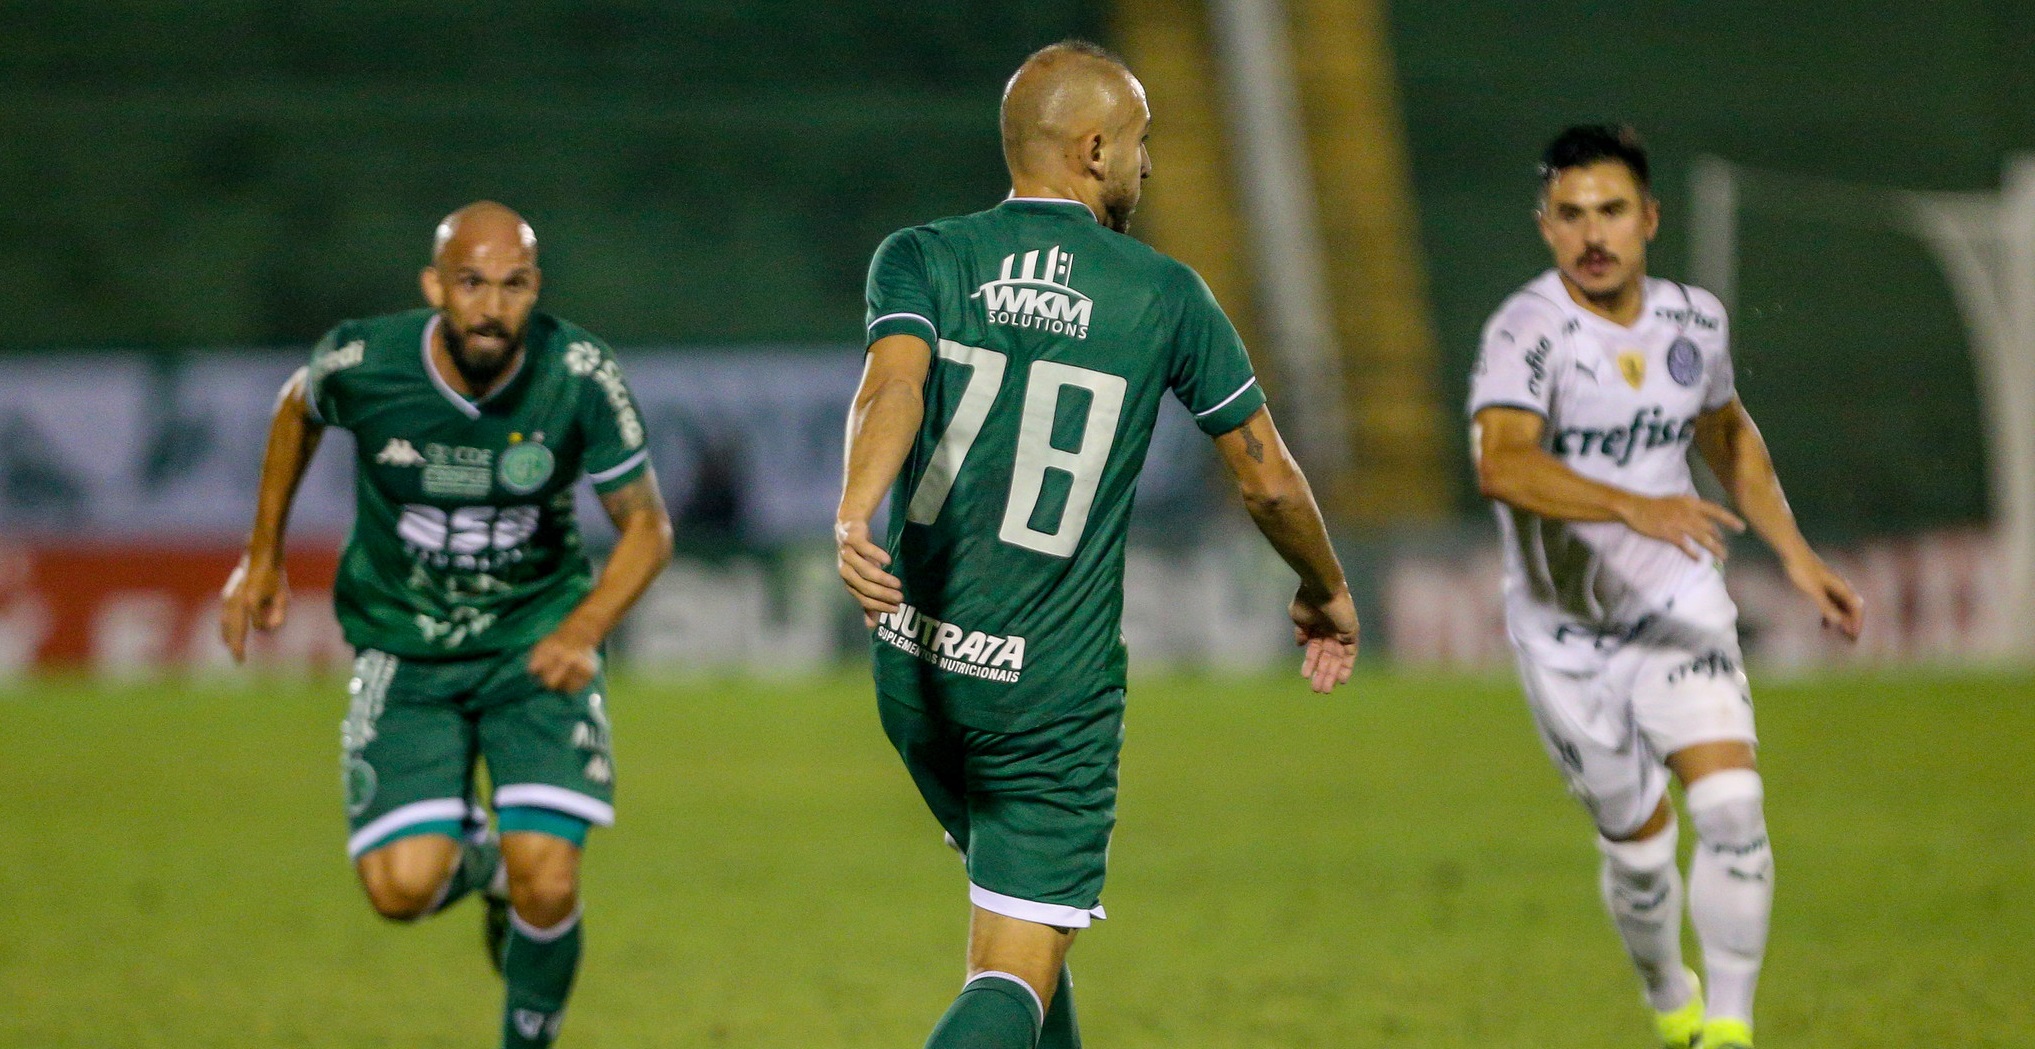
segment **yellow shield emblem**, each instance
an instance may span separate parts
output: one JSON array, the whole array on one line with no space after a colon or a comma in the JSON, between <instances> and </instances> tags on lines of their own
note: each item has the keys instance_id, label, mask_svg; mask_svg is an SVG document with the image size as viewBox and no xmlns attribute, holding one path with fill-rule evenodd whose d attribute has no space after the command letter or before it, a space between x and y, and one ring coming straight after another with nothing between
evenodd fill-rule
<instances>
[{"instance_id":1,"label":"yellow shield emblem","mask_svg":"<svg viewBox=\"0 0 2035 1049\"><path fill-rule=\"evenodd\" d=\"M1618 353L1617 362L1619 371L1629 385L1636 390L1642 387L1645 379L1646 363L1644 356L1638 350L1625 350Z\"/></svg>"}]
</instances>

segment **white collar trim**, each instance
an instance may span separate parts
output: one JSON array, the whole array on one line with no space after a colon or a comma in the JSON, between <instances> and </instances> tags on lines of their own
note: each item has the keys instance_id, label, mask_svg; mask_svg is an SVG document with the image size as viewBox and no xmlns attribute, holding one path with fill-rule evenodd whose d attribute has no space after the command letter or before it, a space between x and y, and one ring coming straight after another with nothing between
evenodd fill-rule
<instances>
[{"instance_id":1,"label":"white collar trim","mask_svg":"<svg viewBox=\"0 0 2035 1049\"><path fill-rule=\"evenodd\" d=\"M515 379L529 356L529 347L525 345L514 366L486 395L476 400L471 400L454 390L438 370L432 350L433 337L443 318L434 312L423 332L420 348L425 372L436 389L456 408L471 419L478 419L481 414L480 405L485 404L506 389Z\"/></svg>"},{"instance_id":2,"label":"white collar trim","mask_svg":"<svg viewBox=\"0 0 2035 1049\"><path fill-rule=\"evenodd\" d=\"M1093 219L1100 221L1093 209L1083 202L1069 198L1055 197L1035 197L1010 195L1006 198L1005 203L1016 202L1062 204L1071 204L1080 206L1087 210Z\"/></svg>"}]
</instances>

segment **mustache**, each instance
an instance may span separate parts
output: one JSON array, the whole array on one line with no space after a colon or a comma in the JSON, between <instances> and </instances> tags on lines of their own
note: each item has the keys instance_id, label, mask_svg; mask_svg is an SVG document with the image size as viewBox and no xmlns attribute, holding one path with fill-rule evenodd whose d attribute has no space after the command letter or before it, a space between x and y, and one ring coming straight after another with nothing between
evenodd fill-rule
<instances>
[{"instance_id":1,"label":"mustache","mask_svg":"<svg viewBox=\"0 0 2035 1049\"><path fill-rule=\"evenodd\" d=\"M1617 256L1601 249L1591 248L1582 253L1577 259L1578 263L1603 262L1618 262Z\"/></svg>"},{"instance_id":2,"label":"mustache","mask_svg":"<svg viewBox=\"0 0 2035 1049\"><path fill-rule=\"evenodd\" d=\"M508 339L512 334L503 323L493 321L486 321L466 329L464 334L470 337L475 336L481 336Z\"/></svg>"}]
</instances>

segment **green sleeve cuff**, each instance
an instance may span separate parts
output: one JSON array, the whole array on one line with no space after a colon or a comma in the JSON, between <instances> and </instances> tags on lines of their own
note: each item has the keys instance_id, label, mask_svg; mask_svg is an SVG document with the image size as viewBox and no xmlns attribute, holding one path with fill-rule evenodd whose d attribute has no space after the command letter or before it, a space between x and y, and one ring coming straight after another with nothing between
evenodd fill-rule
<instances>
[{"instance_id":1,"label":"green sleeve cuff","mask_svg":"<svg viewBox=\"0 0 2035 1049\"><path fill-rule=\"evenodd\" d=\"M604 495L628 485L643 476L649 469L648 448L643 448L606 470L587 471L587 475L597 493Z\"/></svg>"},{"instance_id":2,"label":"green sleeve cuff","mask_svg":"<svg viewBox=\"0 0 2035 1049\"><path fill-rule=\"evenodd\" d=\"M1238 428L1252 415L1266 404L1267 399L1256 377L1252 376L1245 385L1215 405L1194 413L1196 425L1209 436L1220 436Z\"/></svg>"},{"instance_id":3,"label":"green sleeve cuff","mask_svg":"<svg viewBox=\"0 0 2035 1049\"><path fill-rule=\"evenodd\" d=\"M929 346L937 346L939 340L938 331L932 320L918 313L906 312L897 312L880 316L869 324L866 345L871 345L885 337L897 334L915 335L925 340Z\"/></svg>"}]
</instances>

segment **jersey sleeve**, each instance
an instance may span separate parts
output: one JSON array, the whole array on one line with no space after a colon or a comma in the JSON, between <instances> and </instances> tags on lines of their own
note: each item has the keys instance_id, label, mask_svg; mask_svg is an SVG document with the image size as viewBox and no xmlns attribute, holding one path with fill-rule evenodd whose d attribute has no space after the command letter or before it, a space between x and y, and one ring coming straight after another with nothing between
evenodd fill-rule
<instances>
[{"instance_id":1,"label":"jersey sleeve","mask_svg":"<svg viewBox=\"0 0 2035 1049\"><path fill-rule=\"evenodd\" d=\"M364 361L365 341L349 337L349 325L342 324L325 334L313 348L306 371L305 401L312 421L324 425L346 428L349 424L346 372Z\"/></svg>"},{"instance_id":2,"label":"jersey sleeve","mask_svg":"<svg viewBox=\"0 0 2035 1049\"><path fill-rule=\"evenodd\" d=\"M1735 386L1735 372L1732 355L1728 317L1720 305L1716 314L1719 319L1716 360L1711 368L1706 369L1706 390L1702 405L1704 412L1715 411L1726 406L1737 396Z\"/></svg>"},{"instance_id":3,"label":"jersey sleeve","mask_svg":"<svg viewBox=\"0 0 2035 1049\"><path fill-rule=\"evenodd\" d=\"M585 383L580 402L580 421L587 437L581 467L597 492L603 494L619 489L642 477L650 468L645 431L640 410L610 349L591 337L583 337L567 346L567 368Z\"/></svg>"},{"instance_id":4,"label":"jersey sleeve","mask_svg":"<svg viewBox=\"0 0 2035 1049\"><path fill-rule=\"evenodd\" d=\"M1171 388L1204 433L1217 437L1236 429L1267 402L1241 339L1202 278L1190 268L1181 265L1177 291L1181 300L1181 311L1175 335Z\"/></svg>"},{"instance_id":5,"label":"jersey sleeve","mask_svg":"<svg viewBox=\"0 0 2035 1049\"><path fill-rule=\"evenodd\" d=\"M1499 407L1522 409L1547 418L1552 405L1554 366L1561 321L1558 312L1530 299L1518 299L1504 305L1485 326L1470 383L1467 413L1473 417L1484 408Z\"/></svg>"},{"instance_id":6,"label":"jersey sleeve","mask_svg":"<svg viewBox=\"0 0 2035 1049\"><path fill-rule=\"evenodd\" d=\"M891 234L878 248L871 262L866 284L866 346L892 334L909 334L924 338L930 346L937 346L939 335L938 317L923 244L916 231L907 229Z\"/></svg>"}]
</instances>

